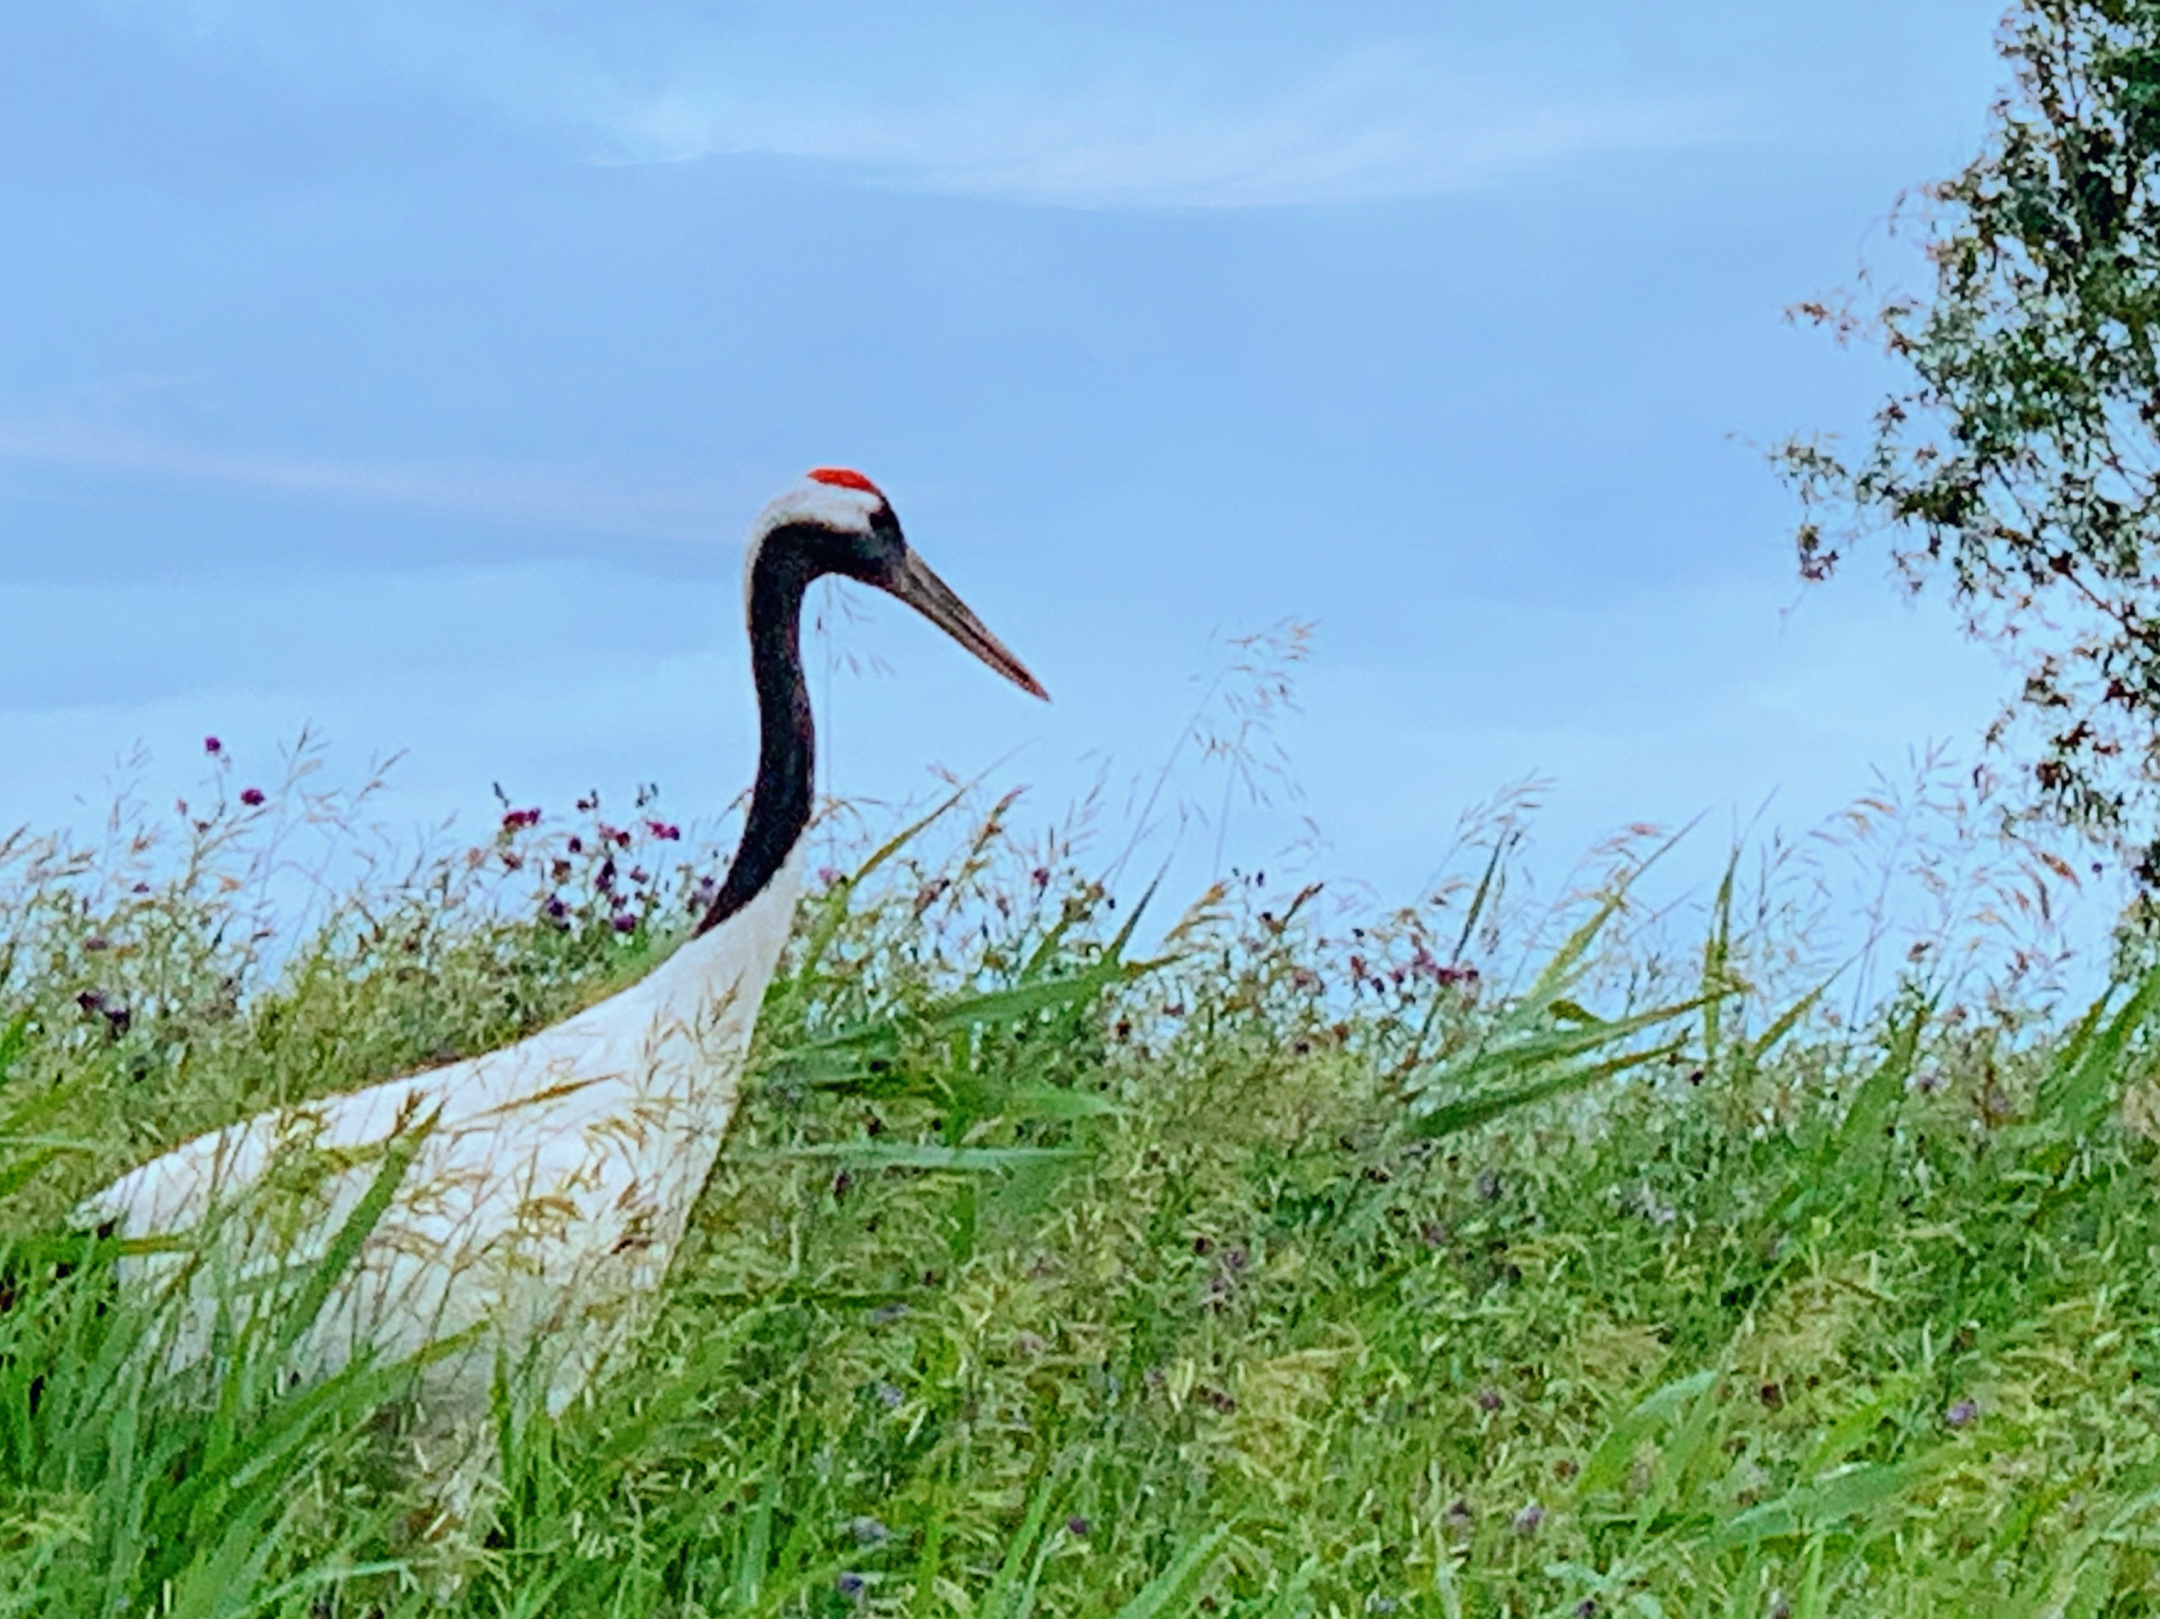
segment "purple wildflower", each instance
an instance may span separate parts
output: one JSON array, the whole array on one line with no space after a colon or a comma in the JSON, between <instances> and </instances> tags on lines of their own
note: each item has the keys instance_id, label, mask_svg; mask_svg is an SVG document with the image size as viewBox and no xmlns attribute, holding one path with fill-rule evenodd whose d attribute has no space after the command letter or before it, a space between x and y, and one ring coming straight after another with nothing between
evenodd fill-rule
<instances>
[{"instance_id":1,"label":"purple wildflower","mask_svg":"<svg viewBox=\"0 0 2160 1619\"><path fill-rule=\"evenodd\" d=\"M655 838L662 841L679 841L682 835L679 826L656 819L648 819L646 825L648 832Z\"/></svg>"},{"instance_id":2,"label":"purple wildflower","mask_svg":"<svg viewBox=\"0 0 2160 1619\"><path fill-rule=\"evenodd\" d=\"M243 805L252 808L262 806L266 800L266 796L260 788L250 787L243 790L240 795L240 800Z\"/></svg>"},{"instance_id":3,"label":"purple wildflower","mask_svg":"<svg viewBox=\"0 0 2160 1619\"><path fill-rule=\"evenodd\" d=\"M205 753L212 756L219 755L223 750L222 740L217 735L209 735L202 740Z\"/></svg>"},{"instance_id":4,"label":"purple wildflower","mask_svg":"<svg viewBox=\"0 0 2160 1619\"><path fill-rule=\"evenodd\" d=\"M1944 1420L1951 1429L1962 1429L1970 1425L1976 1420L1978 1413L1977 1403L1969 1397L1958 1400L1945 1411Z\"/></svg>"},{"instance_id":5,"label":"purple wildflower","mask_svg":"<svg viewBox=\"0 0 2160 1619\"><path fill-rule=\"evenodd\" d=\"M610 924L617 934L628 934L636 931L639 924L636 914L626 911L615 913Z\"/></svg>"}]
</instances>

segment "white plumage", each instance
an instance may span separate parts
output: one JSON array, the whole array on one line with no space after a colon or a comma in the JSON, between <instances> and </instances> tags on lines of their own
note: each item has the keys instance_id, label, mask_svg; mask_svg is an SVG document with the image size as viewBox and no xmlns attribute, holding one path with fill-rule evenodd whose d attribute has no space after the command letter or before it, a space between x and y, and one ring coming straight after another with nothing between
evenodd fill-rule
<instances>
[{"instance_id":1,"label":"white plumage","mask_svg":"<svg viewBox=\"0 0 2160 1619\"><path fill-rule=\"evenodd\" d=\"M320 1370L338 1368L363 1344L397 1359L479 1326L469 1345L429 1368L426 1395L453 1420L485 1412L498 1349L540 1381L557 1412L640 1317L664 1274L732 1116L761 994L786 940L798 886L800 853L728 924L690 941L641 982L519 1043L447 1066L256 1118L193 1140L112 1183L83 1212L130 1235L194 1230L226 1204L176 1358L192 1360L208 1349L218 1289L274 1268L312 1268L374 1180L388 1147L417 1141L417 1152L346 1281L314 1327L303 1355ZM258 1188L274 1160L295 1170L252 1206L230 1200ZM163 1255L146 1263L153 1273L180 1263Z\"/></svg>"}]
</instances>

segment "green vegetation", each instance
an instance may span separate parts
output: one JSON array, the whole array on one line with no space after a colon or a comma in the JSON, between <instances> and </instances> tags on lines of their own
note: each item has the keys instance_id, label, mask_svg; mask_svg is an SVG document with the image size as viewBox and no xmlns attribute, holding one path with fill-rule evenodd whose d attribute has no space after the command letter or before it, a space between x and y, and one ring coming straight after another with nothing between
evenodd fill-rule
<instances>
[{"instance_id":1,"label":"green vegetation","mask_svg":"<svg viewBox=\"0 0 2160 1619\"><path fill-rule=\"evenodd\" d=\"M1860 295L1805 302L1794 312L1838 338L1878 340L1899 380L1857 447L1805 436L1781 446L1774 458L1805 506L1797 537L1803 577L1824 579L1871 530L1888 530L1907 585L1948 590L1972 635L1994 643L2013 677L1988 741L2009 743L2011 807L2081 829L2115 852L2148 890L2160 891L2160 587L2152 551L2160 493L2160 5L2151 0L2016 0L1997 35L2012 80L1993 108L1983 148L1959 174L1903 198L1896 221L1925 249L1924 292L1865 280Z\"/></svg>"},{"instance_id":2,"label":"green vegetation","mask_svg":"<svg viewBox=\"0 0 2160 1619\"><path fill-rule=\"evenodd\" d=\"M401 1471L398 1366L360 1366L325 1384L281 1376L291 1316L249 1321L215 1376L158 1357L167 1311L112 1284L110 1243L65 1231L68 1206L115 1169L236 1113L502 1041L649 966L693 902L661 857L683 849L647 811L603 838L596 805L574 833L512 813L494 845L437 862L377 863L339 900L290 879L355 811L299 778L281 795L193 812L172 849L128 823L89 854L17 840L0 866L0 1228L0 1613L67 1615L1022 1615L2135 1614L2160 1606L2160 1146L2160 976L2126 983L2071 1027L2053 1030L1916 978L1855 1030L1789 971L1731 876L1683 973L1645 943L1627 900L1642 844L1541 926L1509 891L1510 825L1472 837L1461 874L1418 909L1363 919L1323 893L1236 879L1172 922L1086 880L1070 847L1018 838L1011 804L956 809L816 883L762 1022L757 1079L648 1343L558 1423L503 1393L501 1494L446 1531ZM271 899L314 898L300 932L266 937Z\"/></svg>"}]
</instances>

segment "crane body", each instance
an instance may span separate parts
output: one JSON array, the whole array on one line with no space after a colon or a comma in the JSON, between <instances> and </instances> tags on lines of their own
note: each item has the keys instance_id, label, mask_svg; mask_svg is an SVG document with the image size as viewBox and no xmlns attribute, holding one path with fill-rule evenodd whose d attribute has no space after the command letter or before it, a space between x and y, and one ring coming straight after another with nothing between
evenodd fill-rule
<instances>
[{"instance_id":1,"label":"crane body","mask_svg":"<svg viewBox=\"0 0 2160 1619\"><path fill-rule=\"evenodd\" d=\"M740 844L695 935L645 979L522 1041L467 1060L256 1116L182 1144L110 1184L79 1207L78 1218L130 1238L178 1236L178 1247L123 1260L123 1276L142 1283L164 1278L187 1290L171 1354L182 1362L207 1356L248 1290L315 1271L397 1158L405 1160L385 1205L297 1347L309 1368L330 1371L359 1355L431 1357L420 1388L431 1428L471 1431L486 1411L498 1363L536 1382L559 1412L647 1318L733 1116L761 998L789 934L812 805L815 738L798 637L804 592L820 576L848 577L906 601L999 673L1039 698L1043 688L907 545L885 496L859 472L823 467L767 507L753 529L745 565L746 612L760 724L759 767Z\"/></svg>"},{"instance_id":2,"label":"crane body","mask_svg":"<svg viewBox=\"0 0 2160 1619\"><path fill-rule=\"evenodd\" d=\"M636 1329L661 1283L731 1120L762 991L785 943L798 886L799 852L726 927L693 938L638 984L522 1041L474 1058L254 1118L189 1142L109 1185L89 1207L125 1234L205 1230L215 1245L196 1262L207 1285L192 1299L175 1359L192 1361L209 1350L222 1281L227 1285L312 1270L376 1178L386 1151L401 1145L412 1154L394 1195L301 1350L314 1368L333 1371L364 1349L397 1360L466 1334L470 1341L429 1368L423 1385L427 1400L464 1415L486 1411L497 1351L509 1349L558 1413L615 1345ZM129 1262L153 1272L179 1263L164 1255ZM281 1162L293 1170L267 1189L263 1177Z\"/></svg>"}]
</instances>

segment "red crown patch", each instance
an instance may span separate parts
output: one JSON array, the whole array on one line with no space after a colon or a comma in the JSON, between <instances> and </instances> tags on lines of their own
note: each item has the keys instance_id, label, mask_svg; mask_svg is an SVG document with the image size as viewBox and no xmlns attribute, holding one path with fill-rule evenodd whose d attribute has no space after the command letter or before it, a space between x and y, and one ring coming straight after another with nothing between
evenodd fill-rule
<instances>
[{"instance_id":1,"label":"red crown patch","mask_svg":"<svg viewBox=\"0 0 2160 1619\"><path fill-rule=\"evenodd\" d=\"M810 480L834 486L852 489L870 494L880 499L884 498L882 493L873 482L860 472L845 468L833 467L819 467L807 473Z\"/></svg>"}]
</instances>

